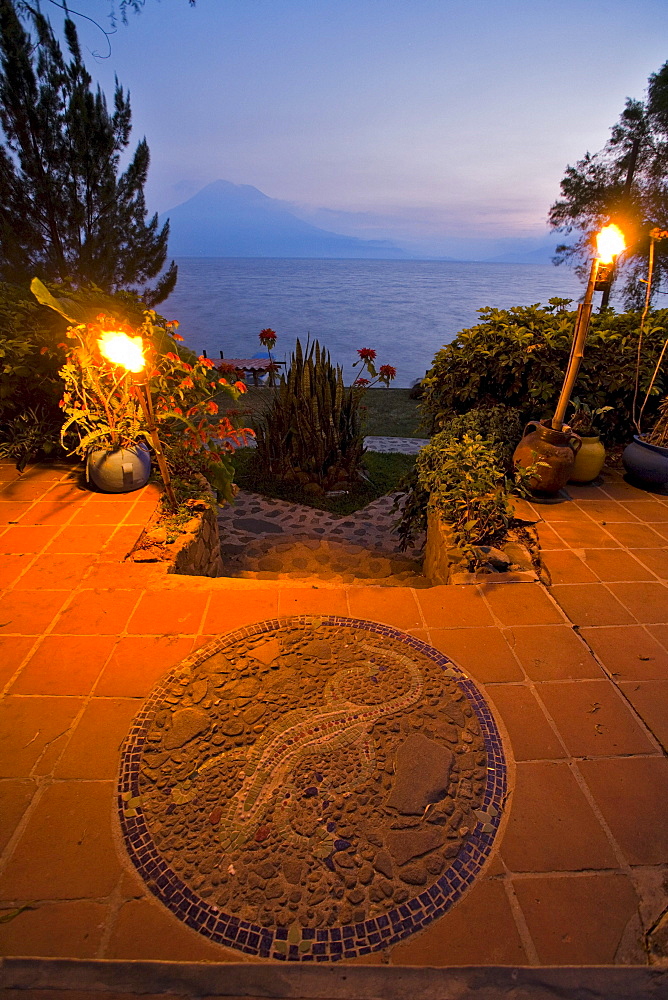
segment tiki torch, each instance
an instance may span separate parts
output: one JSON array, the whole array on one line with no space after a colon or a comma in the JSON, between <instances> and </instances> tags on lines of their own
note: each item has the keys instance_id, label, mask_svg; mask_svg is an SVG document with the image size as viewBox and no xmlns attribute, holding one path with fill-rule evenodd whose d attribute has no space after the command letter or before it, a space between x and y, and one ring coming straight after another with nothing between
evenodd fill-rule
<instances>
[{"instance_id":1,"label":"tiki torch","mask_svg":"<svg viewBox=\"0 0 668 1000\"><path fill-rule=\"evenodd\" d=\"M616 225L612 224L603 228L596 237L597 251L592 261L588 282L583 302L578 307L573 343L563 385L555 413L550 424L554 430L562 430L566 411L584 352L584 347L589 327L592 308L592 301L597 282L605 279L613 267L616 258L625 248L625 241L622 233Z\"/></svg>"},{"instance_id":2,"label":"tiki torch","mask_svg":"<svg viewBox=\"0 0 668 1000\"><path fill-rule=\"evenodd\" d=\"M169 502L175 510L177 504L166 459L158 434L149 386L149 377L146 371L146 361L143 349L142 337L132 337L121 331L103 331L99 339L98 344L101 354L114 364L124 368L131 374L134 392L138 399L144 415Z\"/></svg>"}]
</instances>

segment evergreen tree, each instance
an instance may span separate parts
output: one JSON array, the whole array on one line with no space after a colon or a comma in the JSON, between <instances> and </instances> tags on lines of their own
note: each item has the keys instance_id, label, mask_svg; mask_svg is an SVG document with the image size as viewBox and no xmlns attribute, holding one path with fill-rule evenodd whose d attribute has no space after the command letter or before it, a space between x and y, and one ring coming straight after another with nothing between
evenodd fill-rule
<instances>
[{"instance_id":1,"label":"evergreen tree","mask_svg":"<svg viewBox=\"0 0 668 1000\"><path fill-rule=\"evenodd\" d=\"M568 166L560 186L562 198L553 204L549 213L549 222L554 230L567 233L576 232L577 238L572 245L562 245L557 248L556 262L570 259L579 262L580 273L586 273L591 255L592 235L611 220L620 226L625 235L628 249L618 266L625 278L624 293L628 306L637 307L646 295L642 280L646 275L651 230L657 227L662 230L668 229L668 61L657 73L650 76L645 101L629 99L604 148L595 154L588 153L574 166ZM654 289L658 288L661 278L668 277L668 240L656 244Z\"/></svg>"},{"instance_id":2,"label":"evergreen tree","mask_svg":"<svg viewBox=\"0 0 668 1000\"><path fill-rule=\"evenodd\" d=\"M106 100L99 87L93 93L91 77L83 63L75 26L68 16L63 26L70 57L67 62L48 20L36 9L22 5L34 33L34 41L17 13L17 0L0 0L0 125L4 141L0 141L0 279L24 285L35 275L44 279L73 281L76 285L95 284L109 292L154 280L164 267L167 253L168 223L159 230L157 213L148 222L143 190L149 165L149 151L145 138L140 141L127 169L119 174L120 154L128 147L131 128L130 100L116 80L113 113L108 110ZM142 297L151 306L165 299L176 283L177 269L173 261L164 275Z\"/></svg>"}]
</instances>

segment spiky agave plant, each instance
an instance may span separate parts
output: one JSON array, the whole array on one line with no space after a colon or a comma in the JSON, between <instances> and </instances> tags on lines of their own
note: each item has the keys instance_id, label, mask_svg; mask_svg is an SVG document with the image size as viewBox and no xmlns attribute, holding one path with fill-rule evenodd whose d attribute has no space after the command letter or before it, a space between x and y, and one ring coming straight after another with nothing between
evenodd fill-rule
<instances>
[{"instance_id":1,"label":"spiky agave plant","mask_svg":"<svg viewBox=\"0 0 668 1000\"><path fill-rule=\"evenodd\" d=\"M353 482L359 475L364 449L359 408L360 390L344 387L342 369L332 364L329 353L315 341L303 350L298 339L287 375L282 375L272 405L257 430L258 461L264 473L292 482L312 483L325 490L342 481Z\"/></svg>"}]
</instances>

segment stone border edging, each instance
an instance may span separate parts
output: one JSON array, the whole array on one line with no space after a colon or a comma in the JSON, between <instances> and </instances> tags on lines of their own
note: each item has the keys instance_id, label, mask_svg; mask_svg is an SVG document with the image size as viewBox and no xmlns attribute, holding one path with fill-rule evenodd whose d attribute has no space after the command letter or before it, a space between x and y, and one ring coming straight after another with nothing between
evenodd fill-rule
<instances>
[{"instance_id":1,"label":"stone border edging","mask_svg":"<svg viewBox=\"0 0 668 1000\"><path fill-rule=\"evenodd\" d=\"M543 966L539 967L483 966L431 968L345 965L312 966L244 963L186 963L153 961L95 960L20 957L0 959L0 989L18 991L67 991L103 995L109 992L140 996L147 993L216 997L290 998L296 1000L402 1000L416 1000L555 1000L632 1000L664 1000L668 986L668 969L642 966Z\"/></svg>"}]
</instances>

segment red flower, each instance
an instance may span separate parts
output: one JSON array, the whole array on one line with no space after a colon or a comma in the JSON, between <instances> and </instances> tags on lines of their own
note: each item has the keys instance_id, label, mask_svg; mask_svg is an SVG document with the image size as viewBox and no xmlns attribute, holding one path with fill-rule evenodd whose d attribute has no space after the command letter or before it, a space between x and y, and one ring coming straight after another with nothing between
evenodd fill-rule
<instances>
[{"instance_id":1,"label":"red flower","mask_svg":"<svg viewBox=\"0 0 668 1000\"><path fill-rule=\"evenodd\" d=\"M389 381L395 378L397 373L397 369L389 365L382 365L379 369L379 376Z\"/></svg>"},{"instance_id":2,"label":"red flower","mask_svg":"<svg viewBox=\"0 0 668 1000\"><path fill-rule=\"evenodd\" d=\"M180 360L178 356L175 353L171 352L167 352L165 356L167 359L178 362Z\"/></svg>"},{"instance_id":3,"label":"red flower","mask_svg":"<svg viewBox=\"0 0 668 1000\"><path fill-rule=\"evenodd\" d=\"M270 328L263 328L259 334L259 339L262 345L272 349L274 346L277 339L276 331Z\"/></svg>"},{"instance_id":4,"label":"red flower","mask_svg":"<svg viewBox=\"0 0 668 1000\"><path fill-rule=\"evenodd\" d=\"M180 388L194 388L194 384L192 379L189 375L180 383Z\"/></svg>"},{"instance_id":5,"label":"red flower","mask_svg":"<svg viewBox=\"0 0 668 1000\"><path fill-rule=\"evenodd\" d=\"M358 354L362 360L369 360L373 361L376 357L377 351L367 348L357 350Z\"/></svg>"},{"instance_id":6,"label":"red flower","mask_svg":"<svg viewBox=\"0 0 668 1000\"><path fill-rule=\"evenodd\" d=\"M171 320L166 322L165 326L168 328L174 328L174 329L178 328L179 324L179 322L175 320Z\"/></svg>"},{"instance_id":7,"label":"red flower","mask_svg":"<svg viewBox=\"0 0 668 1000\"><path fill-rule=\"evenodd\" d=\"M209 369L215 367L215 363L210 359L203 356L199 356L198 360L203 366Z\"/></svg>"},{"instance_id":8,"label":"red flower","mask_svg":"<svg viewBox=\"0 0 668 1000\"><path fill-rule=\"evenodd\" d=\"M177 341L183 342L184 341L184 337L176 333L172 333L172 338Z\"/></svg>"},{"instance_id":9,"label":"red flower","mask_svg":"<svg viewBox=\"0 0 668 1000\"><path fill-rule=\"evenodd\" d=\"M217 414L219 409L217 404L213 400L209 400L206 405L208 412L212 414Z\"/></svg>"},{"instance_id":10,"label":"red flower","mask_svg":"<svg viewBox=\"0 0 668 1000\"><path fill-rule=\"evenodd\" d=\"M355 381L354 385L361 387L365 387L370 384L370 380L362 377L358 377Z\"/></svg>"},{"instance_id":11,"label":"red flower","mask_svg":"<svg viewBox=\"0 0 668 1000\"><path fill-rule=\"evenodd\" d=\"M239 392L244 393L248 390L244 382L240 381L236 381L238 382L235 382L235 388L237 388Z\"/></svg>"}]
</instances>

